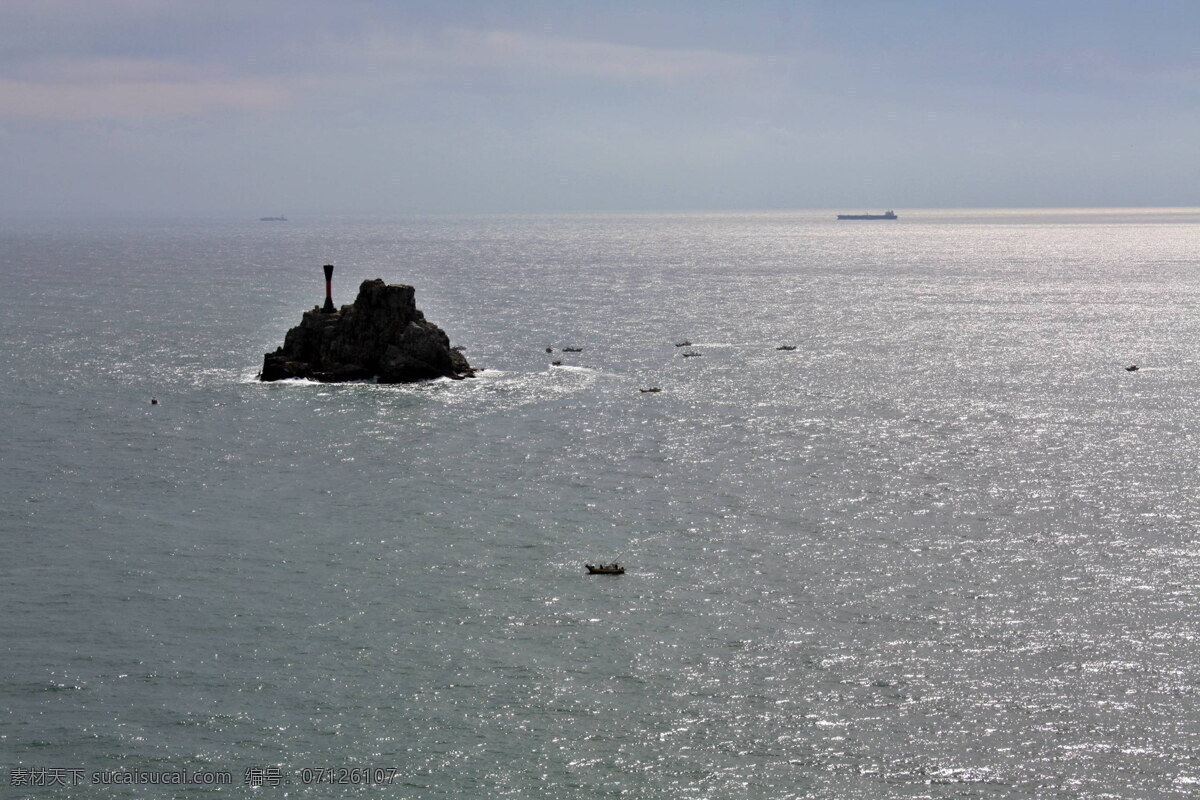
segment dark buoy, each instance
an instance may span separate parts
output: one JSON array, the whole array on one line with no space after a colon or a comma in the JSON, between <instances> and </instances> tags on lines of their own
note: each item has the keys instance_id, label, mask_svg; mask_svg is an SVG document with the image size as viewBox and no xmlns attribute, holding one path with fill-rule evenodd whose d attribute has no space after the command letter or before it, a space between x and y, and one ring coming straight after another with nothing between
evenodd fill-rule
<instances>
[{"instance_id":1,"label":"dark buoy","mask_svg":"<svg viewBox=\"0 0 1200 800\"><path fill-rule=\"evenodd\" d=\"M152 395L151 401L151 405L157 405L159 402L156 397Z\"/></svg>"},{"instance_id":2,"label":"dark buoy","mask_svg":"<svg viewBox=\"0 0 1200 800\"><path fill-rule=\"evenodd\" d=\"M336 311L332 299L332 278L334 267L331 263L323 266L326 280L326 295L324 305L322 309L323 313L333 313Z\"/></svg>"}]
</instances>

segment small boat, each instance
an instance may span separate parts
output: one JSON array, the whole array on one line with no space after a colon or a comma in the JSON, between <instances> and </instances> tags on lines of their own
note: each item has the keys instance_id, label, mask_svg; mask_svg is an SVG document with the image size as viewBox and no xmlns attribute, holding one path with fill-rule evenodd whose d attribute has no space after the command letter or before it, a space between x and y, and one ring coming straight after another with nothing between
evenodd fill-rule
<instances>
[{"instance_id":1,"label":"small boat","mask_svg":"<svg viewBox=\"0 0 1200 800\"><path fill-rule=\"evenodd\" d=\"M698 357L702 355L701 353L697 352L686 352L682 354L683 359L684 358Z\"/></svg>"},{"instance_id":2,"label":"small boat","mask_svg":"<svg viewBox=\"0 0 1200 800\"><path fill-rule=\"evenodd\" d=\"M564 352L575 353L582 352L582 348L570 347L565 347L561 350Z\"/></svg>"},{"instance_id":3,"label":"small boat","mask_svg":"<svg viewBox=\"0 0 1200 800\"><path fill-rule=\"evenodd\" d=\"M275 221L287 221L286 216L282 215L277 216L273 216L261 217L259 221L264 221L268 222Z\"/></svg>"},{"instance_id":4,"label":"small boat","mask_svg":"<svg viewBox=\"0 0 1200 800\"><path fill-rule=\"evenodd\" d=\"M674 346L678 348L681 347L688 347L693 345L690 341L684 340L686 341L675 343Z\"/></svg>"},{"instance_id":5,"label":"small boat","mask_svg":"<svg viewBox=\"0 0 1200 800\"><path fill-rule=\"evenodd\" d=\"M650 387L648 388L639 388L639 391L643 393L656 393L661 392L661 387Z\"/></svg>"},{"instance_id":6,"label":"small boat","mask_svg":"<svg viewBox=\"0 0 1200 800\"><path fill-rule=\"evenodd\" d=\"M797 346L793 345L781 345L776 348L777 351L793 351L797 349Z\"/></svg>"},{"instance_id":7,"label":"small boat","mask_svg":"<svg viewBox=\"0 0 1200 800\"><path fill-rule=\"evenodd\" d=\"M1126 371L1131 372L1137 371L1140 369L1138 365L1134 364L1126 367Z\"/></svg>"},{"instance_id":8,"label":"small boat","mask_svg":"<svg viewBox=\"0 0 1200 800\"><path fill-rule=\"evenodd\" d=\"M601 564L599 565L585 564L589 574L614 575L620 575L625 573L625 568L621 566L615 561L610 564Z\"/></svg>"}]
</instances>

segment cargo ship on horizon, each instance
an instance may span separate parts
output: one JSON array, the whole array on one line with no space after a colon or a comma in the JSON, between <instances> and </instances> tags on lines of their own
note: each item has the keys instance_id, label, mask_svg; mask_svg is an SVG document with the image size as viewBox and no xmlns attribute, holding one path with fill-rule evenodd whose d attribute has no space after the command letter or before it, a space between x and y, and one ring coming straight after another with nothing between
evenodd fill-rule
<instances>
[{"instance_id":1,"label":"cargo ship on horizon","mask_svg":"<svg viewBox=\"0 0 1200 800\"><path fill-rule=\"evenodd\" d=\"M883 214L872 214L866 213L858 215L846 214L841 214L837 215L837 219L842 220L894 220L899 218L893 210L889 210Z\"/></svg>"}]
</instances>

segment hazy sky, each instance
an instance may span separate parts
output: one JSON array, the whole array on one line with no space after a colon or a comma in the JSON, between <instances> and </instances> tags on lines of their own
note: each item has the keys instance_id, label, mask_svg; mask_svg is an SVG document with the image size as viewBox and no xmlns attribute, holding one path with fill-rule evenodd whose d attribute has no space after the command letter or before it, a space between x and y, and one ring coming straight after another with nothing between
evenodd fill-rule
<instances>
[{"instance_id":1,"label":"hazy sky","mask_svg":"<svg viewBox=\"0 0 1200 800\"><path fill-rule=\"evenodd\" d=\"M0 0L0 214L221 216L692 209L1200 205L1200 0L897 0L691 1L410 2L406 0Z\"/></svg>"}]
</instances>

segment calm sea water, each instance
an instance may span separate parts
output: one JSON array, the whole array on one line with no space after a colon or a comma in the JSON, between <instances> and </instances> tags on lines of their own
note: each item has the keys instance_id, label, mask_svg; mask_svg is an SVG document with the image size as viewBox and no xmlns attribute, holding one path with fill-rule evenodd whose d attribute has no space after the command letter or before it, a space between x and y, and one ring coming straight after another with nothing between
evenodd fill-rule
<instances>
[{"instance_id":1,"label":"calm sea water","mask_svg":"<svg viewBox=\"0 0 1200 800\"><path fill-rule=\"evenodd\" d=\"M0 616L0 796L185 796L475 798L1179 798L1200 792L1200 490L1197 397L1200 391L1200 210L1028 212L902 212L898 223L839 223L827 212L124 224L11 224L0 227L3 312ZM336 263L335 300L348 303L365 277L415 284L418 304L484 372L479 379L412 386L257 384L260 360L322 295L322 263ZM229 772L227 787L103 786L95 773ZM630 570L620 578L584 576L583 562L618 559ZM74 788L29 785L57 770L79 770ZM333 786L317 770L368 767L388 774L335 774Z\"/></svg>"}]
</instances>

